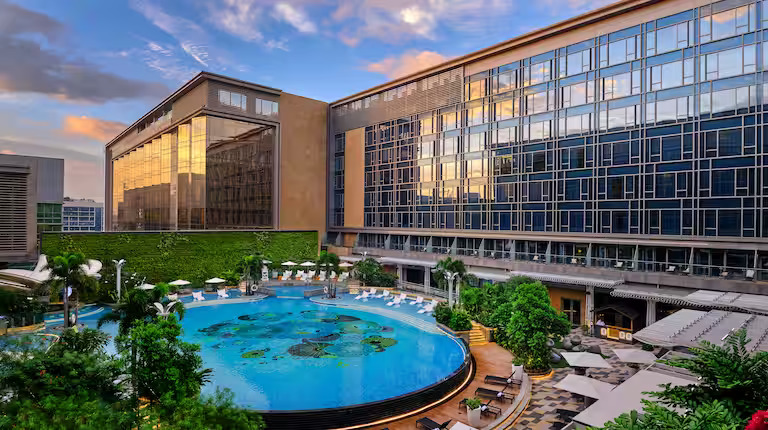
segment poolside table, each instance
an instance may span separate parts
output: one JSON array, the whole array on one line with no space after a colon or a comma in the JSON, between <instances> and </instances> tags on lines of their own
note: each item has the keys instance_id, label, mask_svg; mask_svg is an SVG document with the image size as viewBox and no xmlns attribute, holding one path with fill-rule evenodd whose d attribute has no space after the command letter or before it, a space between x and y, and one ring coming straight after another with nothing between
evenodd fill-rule
<instances>
[{"instance_id":1,"label":"poolside table","mask_svg":"<svg viewBox=\"0 0 768 430\"><path fill-rule=\"evenodd\" d=\"M554 385L555 388L560 389L584 396L588 398L596 399L600 399L604 397L614 389L616 385L604 382L585 376L570 374Z\"/></svg>"}]
</instances>

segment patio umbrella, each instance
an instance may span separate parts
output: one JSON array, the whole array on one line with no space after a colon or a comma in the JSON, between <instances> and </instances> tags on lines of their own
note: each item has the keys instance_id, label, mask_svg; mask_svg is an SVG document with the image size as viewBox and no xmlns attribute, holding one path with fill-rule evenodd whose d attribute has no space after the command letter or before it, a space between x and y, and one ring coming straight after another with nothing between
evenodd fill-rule
<instances>
[{"instance_id":1,"label":"patio umbrella","mask_svg":"<svg viewBox=\"0 0 768 430\"><path fill-rule=\"evenodd\" d=\"M300 266L305 267L311 267L316 265L315 263L307 261L308 262L301 263Z\"/></svg>"},{"instance_id":2,"label":"patio umbrella","mask_svg":"<svg viewBox=\"0 0 768 430\"><path fill-rule=\"evenodd\" d=\"M283 266L293 266L297 265L297 263L290 261L288 261L281 264Z\"/></svg>"},{"instance_id":3,"label":"patio umbrella","mask_svg":"<svg viewBox=\"0 0 768 430\"><path fill-rule=\"evenodd\" d=\"M169 285L178 286L183 286L190 285L191 283L191 282L184 280L178 279L180 280L176 280L169 283Z\"/></svg>"},{"instance_id":4,"label":"patio umbrella","mask_svg":"<svg viewBox=\"0 0 768 430\"><path fill-rule=\"evenodd\" d=\"M215 277L205 281L206 284L218 284L226 282L226 280L216 277Z\"/></svg>"},{"instance_id":5,"label":"patio umbrella","mask_svg":"<svg viewBox=\"0 0 768 430\"><path fill-rule=\"evenodd\" d=\"M616 386L616 385L600 381L596 379L579 375L569 374L553 387L585 396L594 399L601 399L610 393Z\"/></svg>"},{"instance_id":6,"label":"patio umbrella","mask_svg":"<svg viewBox=\"0 0 768 430\"><path fill-rule=\"evenodd\" d=\"M613 351L621 361L626 363L649 364L654 363L658 358L651 352L633 348L620 348L618 349L614 349Z\"/></svg>"},{"instance_id":7,"label":"patio umbrella","mask_svg":"<svg viewBox=\"0 0 768 430\"><path fill-rule=\"evenodd\" d=\"M354 265L346 261L339 264L339 267L347 268L348 267L353 267Z\"/></svg>"},{"instance_id":8,"label":"patio umbrella","mask_svg":"<svg viewBox=\"0 0 768 430\"><path fill-rule=\"evenodd\" d=\"M266 260L262 260L262 264L271 264L272 262L273 261Z\"/></svg>"},{"instance_id":9,"label":"patio umbrella","mask_svg":"<svg viewBox=\"0 0 768 430\"><path fill-rule=\"evenodd\" d=\"M147 283L145 283L137 287L138 289L143 290L151 290L155 288L155 285Z\"/></svg>"},{"instance_id":10,"label":"patio umbrella","mask_svg":"<svg viewBox=\"0 0 768 430\"><path fill-rule=\"evenodd\" d=\"M560 355L568 362L570 366L576 368L577 373L584 373L586 368L610 368L612 367L601 355L587 352L564 352Z\"/></svg>"}]
</instances>

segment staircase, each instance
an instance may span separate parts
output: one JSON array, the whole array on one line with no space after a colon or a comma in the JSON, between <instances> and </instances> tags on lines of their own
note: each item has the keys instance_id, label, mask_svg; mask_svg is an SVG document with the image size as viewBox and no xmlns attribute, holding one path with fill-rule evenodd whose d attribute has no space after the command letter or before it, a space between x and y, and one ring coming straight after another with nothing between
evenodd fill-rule
<instances>
[{"instance_id":1,"label":"staircase","mask_svg":"<svg viewBox=\"0 0 768 430\"><path fill-rule=\"evenodd\" d=\"M469 334L469 346L483 345L488 343L485 336L480 324L476 323L477 322L472 321L472 328Z\"/></svg>"}]
</instances>

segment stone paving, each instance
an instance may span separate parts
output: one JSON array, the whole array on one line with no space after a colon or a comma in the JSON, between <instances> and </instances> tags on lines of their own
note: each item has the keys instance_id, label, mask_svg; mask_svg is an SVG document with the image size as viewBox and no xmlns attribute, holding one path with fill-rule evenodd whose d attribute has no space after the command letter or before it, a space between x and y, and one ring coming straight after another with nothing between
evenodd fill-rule
<instances>
[{"instance_id":1,"label":"stone paving","mask_svg":"<svg viewBox=\"0 0 768 430\"><path fill-rule=\"evenodd\" d=\"M568 374L574 373L573 368L561 368L555 370L551 378L533 381L532 397L528 407L515 423L514 428L519 429L533 429L537 430L550 429L554 423L559 421L556 410L561 408L577 411L583 410L585 406L581 396L574 396L567 392L553 387ZM605 359L614 367L609 369L589 369L586 373L598 380L614 384L619 384L634 374L635 370L618 360L612 349L621 348L640 348L640 344L631 345L583 335L581 329L574 329L570 335L580 335L582 339L582 344L587 346L596 345L600 346L603 355L609 357Z\"/></svg>"}]
</instances>

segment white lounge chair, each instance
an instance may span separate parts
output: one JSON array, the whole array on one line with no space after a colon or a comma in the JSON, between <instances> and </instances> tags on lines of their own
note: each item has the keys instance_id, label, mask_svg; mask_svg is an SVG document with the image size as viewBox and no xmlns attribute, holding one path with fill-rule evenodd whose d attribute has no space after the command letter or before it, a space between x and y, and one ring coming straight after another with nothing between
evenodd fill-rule
<instances>
[{"instance_id":1,"label":"white lounge chair","mask_svg":"<svg viewBox=\"0 0 768 430\"><path fill-rule=\"evenodd\" d=\"M385 299L390 298L390 291L388 290L384 290L382 294L374 296L377 298L383 298Z\"/></svg>"},{"instance_id":2,"label":"white lounge chair","mask_svg":"<svg viewBox=\"0 0 768 430\"><path fill-rule=\"evenodd\" d=\"M315 270L310 270L307 274L307 278L305 279L310 281L314 279L316 272Z\"/></svg>"},{"instance_id":3,"label":"white lounge chair","mask_svg":"<svg viewBox=\"0 0 768 430\"><path fill-rule=\"evenodd\" d=\"M377 288L375 288L371 287L368 292L368 295L374 297L375 297L377 292Z\"/></svg>"},{"instance_id":4,"label":"white lounge chair","mask_svg":"<svg viewBox=\"0 0 768 430\"><path fill-rule=\"evenodd\" d=\"M430 303L418 310L418 313L431 313L434 309L434 305L431 303Z\"/></svg>"},{"instance_id":5,"label":"white lounge chair","mask_svg":"<svg viewBox=\"0 0 768 430\"><path fill-rule=\"evenodd\" d=\"M204 301L205 299L202 292L192 292L193 297L193 301Z\"/></svg>"},{"instance_id":6,"label":"white lounge chair","mask_svg":"<svg viewBox=\"0 0 768 430\"><path fill-rule=\"evenodd\" d=\"M326 276L327 272L323 270L324 271L320 271L318 277L318 281L324 282L325 280L326 282Z\"/></svg>"},{"instance_id":7,"label":"white lounge chair","mask_svg":"<svg viewBox=\"0 0 768 430\"><path fill-rule=\"evenodd\" d=\"M367 301L369 294L368 292L364 291L363 293L355 297L354 299L357 300Z\"/></svg>"},{"instance_id":8,"label":"white lounge chair","mask_svg":"<svg viewBox=\"0 0 768 430\"><path fill-rule=\"evenodd\" d=\"M336 272L335 271L331 271L330 279L333 280L333 279L337 279L338 276Z\"/></svg>"},{"instance_id":9,"label":"white lounge chair","mask_svg":"<svg viewBox=\"0 0 768 430\"><path fill-rule=\"evenodd\" d=\"M293 272L292 270L287 270L289 271L284 271L284 272L281 279L284 280L289 280L292 278Z\"/></svg>"},{"instance_id":10,"label":"white lounge chair","mask_svg":"<svg viewBox=\"0 0 768 430\"><path fill-rule=\"evenodd\" d=\"M219 299L225 299L231 297L227 294L226 289L218 289L217 292Z\"/></svg>"},{"instance_id":11,"label":"white lounge chair","mask_svg":"<svg viewBox=\"0 0 768 430\"><path fill-rule=\"evenodd\" d=\"M305 272L302 270L300 270L296 272L295 280L303 280L304 276L305 276Z\"/></svg>"},{"instance_id":12,"label":"white lounge chair","mask_svg":"<svg viewBox=\"0 0 768 430\"><path fill-rule=\"evenodd\" d=\"M411 305L417 304L420 305L423 303L424 298L421 296L417 296L416 299L408 303Z\"/></svg>"},{"instance_id":13,"label":"white lounge chair","mask_svg":"<svg viewBox=\"0 0 768 430\"><path fill-rule=\"evenodd\" d=\"M167 297L169 301L173 302L178 300L178 294L174 293L175 294L168 294Z\"/></svg>"},{"instance_id":14,"label":"white lounge chair","mask_svg":"<svg viewBox=\"0 0 768 430\"><path fill-rule=\"evenodd\" d=\"M399 297L395 297L394 300L391 301L386 304L388 306L392 306L399 307L401 302L402 302L402 299L398 296Z\"/></svg>"},{"instance_id":15,"label":"white lounge chair","mask_svg":"<svg viewBox=\"0 0 768 430\"><path fill-rule=\"evenodd\" d=\"M347 280L349 276L349 273L347 272L343 272L339 277L338 281L341 282L343 282Z\"/></svg>"}]
</instances>

